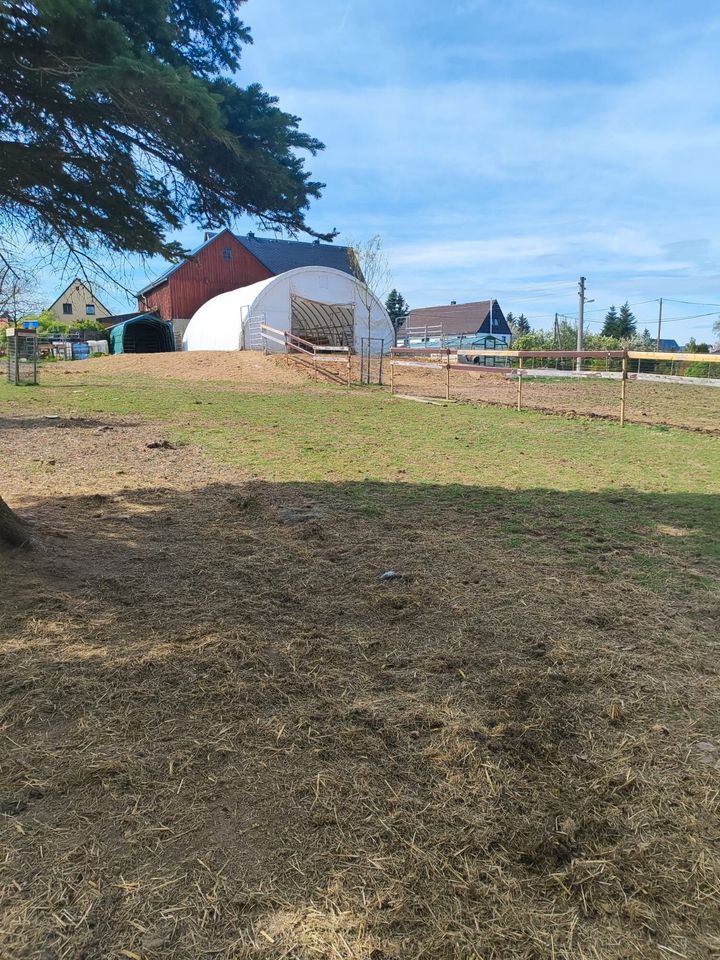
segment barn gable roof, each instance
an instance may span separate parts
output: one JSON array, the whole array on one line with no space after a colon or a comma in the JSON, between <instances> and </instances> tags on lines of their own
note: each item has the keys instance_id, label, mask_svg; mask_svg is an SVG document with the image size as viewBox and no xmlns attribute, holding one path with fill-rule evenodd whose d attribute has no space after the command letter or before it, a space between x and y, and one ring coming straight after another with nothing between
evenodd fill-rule
<instances>
[{"instance_id":1,"label":"barn gable roof","mask_svg":"<svg viewBox=\"0 0 720 960\"><path fill-rule=\"evenodd\" d=\"M329 267L353 275L348 247L320 243L257 237L252 234L240 236L225 228L219 232L209 236L184 259L170 267L166 272L139 291L138 296L145 295L168 281L171 276L204 249L220 240L225 235L240 244L265 267L276 275L301 267L310 266L320 266Z\"/></svg>"},{"instance_id":2,"label":"barn gable roof","mask_svg":"<svg viewBox=\"0 0 720 960\"><path fill-rule=\"evenodd\" d=\"M498 303L495 299L461 304L452 304L433 307L417 308L410 311L403 327L406 332L410 328L442 326L443 335L456 335L476 333L504 335L510 336L512 332ZM492 330L491 327L491 303L492 305Z\"/></svg>"},{"instance_id":3,"label":"barn gable roof","mask_svg":"<svg viewBox=\"0 0 720 960\"><path fill-rule=\"evenodd\" d=\"M169 268L162 275L151 282L138 292L138 296L142 296L162 285L174 274L194 257L206 248L218 241L223 235L227 234L231 239L238 240L234 235L227 227L219 232L206 237L204 241L194 249L183 259Z\"/></svg>"},{"instance_id":4,"label":"barn gable roof","mask_svg":"<svg viewBox=\"0 0 720 960\"><path fill-rule=\"evenodd\" d=\"M321 243L258 237L250 235L237 237L238 241L266 267L276 275L305 266L329 267L353 275L353 271L350 260L348 247Z\"/></svg>"}]
</instances>

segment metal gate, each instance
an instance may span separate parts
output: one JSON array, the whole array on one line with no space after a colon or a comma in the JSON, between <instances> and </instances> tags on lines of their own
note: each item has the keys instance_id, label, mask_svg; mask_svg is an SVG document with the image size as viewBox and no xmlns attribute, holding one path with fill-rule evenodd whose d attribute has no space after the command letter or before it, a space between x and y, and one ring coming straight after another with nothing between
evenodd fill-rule
<instances>
[{"instance_id":1,"label":"metal gate","mask_svg":"<svg viewBox=\"0 0 720 960\"><path fill-rule=\"evenodd\" d=\"M385 340L381 338L371 338L365 337L360 339L360 382L370 384L374 383L382 385L383 381L383 364Z\"/></svg>"},{"instance_id":2,"label":"metal gate","mask_svg":"<svg viewBox=\"0 0 720 960\"><path fill-rule=\"evenodd\" d=\"M249 350L263 350L265 346L262 336L261 329L261 325L265 323L265 314L258 314L247 317L242 327L242 339L241 348Z\"/></svg>"}]
</instances>

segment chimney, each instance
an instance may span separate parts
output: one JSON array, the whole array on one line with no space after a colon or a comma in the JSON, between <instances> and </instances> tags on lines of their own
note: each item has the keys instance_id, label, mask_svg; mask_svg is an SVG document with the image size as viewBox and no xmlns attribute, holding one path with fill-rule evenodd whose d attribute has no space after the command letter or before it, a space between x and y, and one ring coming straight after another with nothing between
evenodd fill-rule
<instances>
[{"instance_id":1,"label":"chimney","mask_svg":"<svg viewBox=\"0 0 720 960\"><path fill-rule=\"evenodd\" d=\"M250 231L247 235L247 238L253 240L255 239L255 235L254 232Z\"/></svg>"},{"instance_id":2,"label":"chimney","mask_svg":"<svg viewBox=\"0 0 720 960\"><path fill-rule=\"evenodd\" d=\"M450 303L450 305L457 305L457 301L455 300L451 300Z\"/></svg>"},{"instance_id":3,"label":"chimney","mask_svg":"<svg viewBox=\"0 0 720 960\"><path fill-rule=\"evenodd\" d=\"M313 242L313 243L315 246L319 246L320 245L320 241L319 239L315 239Z\"/></svg>"}]
</instances>

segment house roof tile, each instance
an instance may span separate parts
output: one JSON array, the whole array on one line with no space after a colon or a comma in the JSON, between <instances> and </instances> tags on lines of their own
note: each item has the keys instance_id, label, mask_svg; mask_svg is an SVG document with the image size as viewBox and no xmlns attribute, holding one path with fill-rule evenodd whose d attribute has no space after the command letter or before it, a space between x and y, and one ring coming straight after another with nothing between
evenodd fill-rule
<instances>
[{"instance_id":1,"label":"house roof tile","mask_svg":"<svg viewBox=\"0 0 720 960\"><path fill-rule=\"evenodd\" d=\"M412 309L409 313L403 329L407 333L408 329L423 327L436 327L442 324L442 332L444 336L477 333L511 335L511 331L500 306L496 300L485 300L471 303L445 305ZM492 330L490 311L492 302Z\"/></svg>"}]
</instances>

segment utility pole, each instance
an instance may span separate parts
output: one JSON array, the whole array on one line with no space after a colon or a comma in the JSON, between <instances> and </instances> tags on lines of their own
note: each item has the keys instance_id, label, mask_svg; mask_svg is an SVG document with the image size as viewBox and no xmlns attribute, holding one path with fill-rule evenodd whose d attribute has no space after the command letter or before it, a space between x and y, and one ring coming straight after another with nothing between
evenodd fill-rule
<instances>
[{"instance_id":1,"label":"utility pole","mask_svg":"<svg viewBox=\"0 0 720 960\"><path fill-rule=\"evenodd\" d=\"M558 319L558 314L559 313L555 312L554 327L554 346L556 349L560 349L559 324Z\"/></svg>"},{"instance_id":2,"label":"utility pole","mask_svg":"<svg viewBox=\"0 0 720 960\"><path fill-rule=\"evenodd\" d=\"M578 317L577 340L577 351L582 351L584 347L584 308L586 300L585 295L585 291L586 277L581 277L579 281L579 302ZM576 362L576 368L578 372L582 370L582 362L579 356Z\"/></svg>"},{"instance_id":3,"label":"utility pole","mask_svg":"<svg viewBox=\"0 0 720 960\"><path fill-rule=\"evenodd\" d=\"M659 300L659 310L658 323L656 343L656 352L660 352L661 327L663 314L663 300L662 296Z\"/></svg>"}]
</instances>

